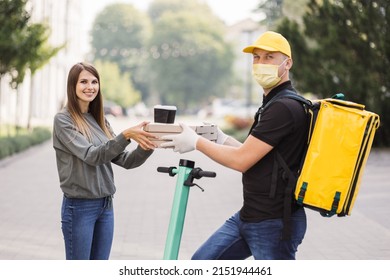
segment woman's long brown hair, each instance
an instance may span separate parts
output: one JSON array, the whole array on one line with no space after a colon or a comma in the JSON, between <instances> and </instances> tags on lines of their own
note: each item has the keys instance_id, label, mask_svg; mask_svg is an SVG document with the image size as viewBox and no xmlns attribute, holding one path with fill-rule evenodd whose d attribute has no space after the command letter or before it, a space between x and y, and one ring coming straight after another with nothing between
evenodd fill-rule
<instances>
[{"instance_id":1,"label":"woman's long brown hair","mask_svg":"<svg viewBox=\"0 0 390 280\"><path fill-rule=\"evenodd\" d=\"M81 62L74 65L70 70L68 75L67 88L67 99L68 97L67 106L68 110L75 124L76 129L86 137L90 142L92 138L91 128L86 121L81 111L76 93L76 87L79 77L80 73L84 70L88 71L97 78L99 85L99 90L97 95L93 101L89 105L89 112L94 118L100 127L110 140L113 136L107 127L105 120L103 106L103 100L101 92L100 81L100 77L98 72L95 67L87 63Z\"/></svg>"}]
</instances>

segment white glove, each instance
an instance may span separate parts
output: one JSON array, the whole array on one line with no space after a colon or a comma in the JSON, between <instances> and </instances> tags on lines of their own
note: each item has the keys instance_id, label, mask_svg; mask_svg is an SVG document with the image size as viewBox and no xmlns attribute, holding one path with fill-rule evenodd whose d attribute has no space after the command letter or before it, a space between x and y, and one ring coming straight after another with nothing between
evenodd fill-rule
<instances>
[{"instance_id":1,"label":"white glove","mask_svg":"<svg viewBox=\"0 0 390 280\"><path fill-rule=\"evenodd\" d=\"M227 135L217 126L217 136L216 143L219 144L223 145L229 136ZM202 122L206 125L210 125L213 123L206 122Z\"/></svg>"},{"instance_id":2,"label":"white glove","mask_svg":"<svg viewBox=\"0 0 390 280\"><path fill-rule=\"evenodd\" d=\"M216 143L219 144L223 145L229 136L224 133L218 126L217 128L217 136Z\"/></svg>"},{"instance_id":3,"label":"white glove","mask_svg":"<svg viewBox=\"0 0 390 280\"><path fill-rule=\"evenodd\" d=\"M186 125L182 123L179 123L183 130L180 134L166 135L161 137L161 139L166 140L171 140L169 141L160 145L160 146L164 148L168 148L173 147L175 152L184 153L192 151L196 149L196 144L200 136L192 129Z\"/></svg>"}]
</instances>

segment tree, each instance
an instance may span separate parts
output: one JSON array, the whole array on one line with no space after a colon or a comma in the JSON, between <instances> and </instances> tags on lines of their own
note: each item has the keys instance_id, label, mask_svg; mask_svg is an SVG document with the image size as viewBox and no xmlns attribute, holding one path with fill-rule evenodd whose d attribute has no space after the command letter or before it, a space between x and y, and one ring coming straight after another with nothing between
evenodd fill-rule
<instances>
[{"instance_id":1,"label":"tree","mask_svg":"<svg viewBox=\"0 0 390 280\"><path fill-rule=\"evenodd\" d=\"M195 15L199 17L205 16L209 19L212 14L209 6L203 3L201 3L197 0L184 0L180 1L164 0L156 0L152 2L148 10L148 13L151 19L155 23L159 19L160 19L162 15L168 11L175 13L182 11L191 11ZM215 22L215 17L214 20Z\"/></svg>"},{"instance_id":2,"label":"tree","mask_svg":"<svg viewBox=\"0 0 390 280\"><path fill-rule=\"evenodd\" d=\"M287 18L294 21L300 23L303 15L305 11L305 8L309 0L271 0L273 1L265 0L260 0L255 11L257 11L265 16L261 23L265 24L268 28L272 30L276 28L284 18Z\"/></svg>"},{"instance_id":3,"label":"tree","mask_svg":"<svg viewBox=\"0 0 390 280\"><path fill-rule=\"evenodd\" d=\"M282 11L282 12L283 17L286 17L297 22L297 23L301 25L302 23L302 18L306 10L307 5L310 0L283 0ZM280 23L280 18L278 23Z\"/></svg>"},{"instance_id":4,"label":"tree","mask_svg":"<svg viewBox=\"0 0 390 280\"><path fill-rule=\"evenodd\" d=\"M265 17L263 21L262 19L262 23L266 24L271 29L275 26L277 21L282 18L282 13L283 0L271 0L273 1L265 0L260 0L258 6L256 10L265 14Z\"/></svg>"},{"instance_id":5,"label":"tree","mask_svg":"<svg viewBox=\"0 0 390 280\"><path fill-rule=\"evenodd\" d=\"M107 61L96 60L95 65L99 71L101 79L101 90L105 99L113 101L119 105L123 108L127 108L132 105L136 104L141 99L141 95L139 91L135 90L132 84L129 76L130 74L126 72L121 74L119 67L116 63L111 62Z\"/></svg>"},{"instance_id":6,"label":"tree","mask_svg":"<svg viewBox=\"0 0 390 280\"><path fill-rule=\"evenodd\" d=\"M386 113L390 111L390 81L389 77L390 57L390 2L386 0L320 0L310 0L308 10L303 19L304 25L302 30L295 24L286 19L278 30L285 35L292 43L292 47L296 54L296 59L302 59L293 75L302 91L314 92L320 97L329 97L335 93L344 92L349 100L366 105L366 109L378 113L381 118L381 126L376 135L375 145L390 146L390 115Z\"/></svg>"},{"instance_id":7,"label":"tree","mask_svg":"<svg viewBox=\"0 0 390 280\"><path fill-rule=\"evenodd\" d=\"M222 96L229 85L229 81L231 81L232 65L234 58L232 47L224 39L224 26L220 20L214 16L208 6L193 0L157 0L152 3L149 10L149 14L153 20L154 32L150 44L149 73L152 73L151 80L154 89L159 95L162 103L174 104L183 109L192 107L213 96Z\"/></svg>"},{"instance_id":8,"label":"tree","mask_svg":"<svg viewBox=\"0 0 390 280\"><path fill-rule=\"evenodd\" d=\"M11 85L14 88L23 81L27 68L34 72L41 67L62 48L62 46L54 48L48 45L49 29L46 25L39 23L33 24L29 24L30 14L25 10L26 0L2 0L0 3L0 51L1 55L0 60L0 78L6 74L10 74L12 78Z\"/></svg>"},{"instance_id":9,"label":"tree","mask_svg":"<svg viewBox=\"0 0 390 280\"><path fill-rule=\"evenodd\" d=\"M49 32L49 28L45 25L40 23L30 24L30 15L26 8L26 4L27 0L2 0L0 3L0 51L1 55L0 60L0 80L4 75L8 74L12 77L10 84L12 88L17 88L19 84L23 82L27 69L33 74L41 67L49 61L63 46L56 47L52 47L48 44ZM19 102L19 96L16 101Z\"/></svg>"},{"instance_id":10,"label":"tree","mask_svg":"<svg viewBox=\"0 0 390 280\"><path fill-rule=\"evenodd\" d=\"M92 37L92 47L95 60L108 61L116 63L119 67L122 73L131 73L132 81L136 89L142 91L143 95L147 96L148 92L148 88L143 69L145 61L145 47L150 38L151 30L150 20L147 15L138 10L132 4L119 4L111 4L105 8L99 13L94 21L91 33Z\"/></svg>"}]
</instances>

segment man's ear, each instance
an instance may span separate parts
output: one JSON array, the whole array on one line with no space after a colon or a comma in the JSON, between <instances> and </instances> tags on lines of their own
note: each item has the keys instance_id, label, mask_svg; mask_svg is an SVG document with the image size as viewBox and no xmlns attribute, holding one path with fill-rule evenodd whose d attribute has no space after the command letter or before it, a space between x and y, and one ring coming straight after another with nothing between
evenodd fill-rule
<instances>
[{"instance_id":1,"label":"man's ear","mask_svg":"<svg viewBox=\"0 0 390 280\"><path fill-rule=\"evenodd\" d=\"M289 70L291 69L293 65L293 61L292 58L289 58L286 63L286 69Z\"/></svg>"}]
</instances>

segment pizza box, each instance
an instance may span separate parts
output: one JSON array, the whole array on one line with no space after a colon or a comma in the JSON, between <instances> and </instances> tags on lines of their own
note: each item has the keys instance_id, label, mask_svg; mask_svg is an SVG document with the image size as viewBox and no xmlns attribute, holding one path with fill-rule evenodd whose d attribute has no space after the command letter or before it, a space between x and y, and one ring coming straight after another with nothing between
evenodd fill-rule
<instances>
[{"instance_id":1,"label":"pizza box","mask_svg":"<svg viewBox=\"0 0 390 280\"><path fill-rule=\"evenodd\" d=\"M153 123L148 123L143 129L148 132L153 134L155 136L159 139L152 139L154 144L155 143L159 148L161 144L170 140L164 140L160 137L167 135L178 134L182 132L182 129L179 124L175 124ZM197 134L211 141L217 141L217 126L214 124L195 123L188 126L193 129Z\"/></svg>"}]
</instances>

